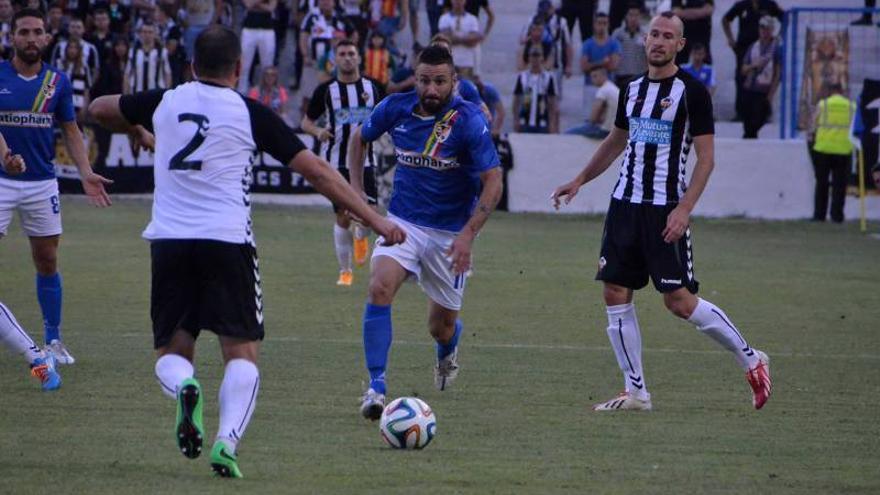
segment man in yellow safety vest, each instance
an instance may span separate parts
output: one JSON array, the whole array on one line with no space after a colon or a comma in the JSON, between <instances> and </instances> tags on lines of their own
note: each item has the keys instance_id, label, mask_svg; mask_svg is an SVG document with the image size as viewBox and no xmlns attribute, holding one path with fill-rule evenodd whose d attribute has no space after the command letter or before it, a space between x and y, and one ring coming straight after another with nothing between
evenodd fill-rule
<instances>
[{"instance_id":1,"label":"man in yellow safety vest","mask_svg":"<svg viewBox=\"0 0 880 495\"><path fill-rule=\"evenodd\" d=\"M829 96L818 102L815 117L815 142L813 146L813 162L816 180L813 221L825 221L828 209L829 175L831 176L831 220L838 223L844 220L843 209L848 178L851 167L852 143L849 137L849 131L855 112L855 104L843 95L843 87L839 84L830 84L827 89Z\"/></svg>"}]
</instances>

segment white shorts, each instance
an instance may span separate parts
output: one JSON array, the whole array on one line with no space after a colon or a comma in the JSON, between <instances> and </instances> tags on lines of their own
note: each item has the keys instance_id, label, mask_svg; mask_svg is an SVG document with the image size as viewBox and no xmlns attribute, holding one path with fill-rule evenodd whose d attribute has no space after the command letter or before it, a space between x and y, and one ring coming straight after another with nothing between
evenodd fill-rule
<instances>
[{"instance_id":1,"label":"white shorts","mask_svg":"<svg viewBox=\"0 0 880 495\"><path fill-rule=\"evenodd\" d=\"M393 259L409 272L416 277L421 288L432 301L450 310L460 310L466 281L468 274L455 275L452 269L452 258L446 254L456 237L456 233L414 225L389 214L388 219L400 225L405 231L408 239L402 244L391 246L382 246L383 238L379 236L371 258L387 256Z\"/></svg>"},{"instance_id":2,"label":"white shorts","mask_svg":"<svg viewBox=\"0 0 880 495\"><path fill-rule=\"evenodd\" d=\"M61 214L58 185L56 179L37 181L19 181L0 178L0 236L4 236L12 219L14 210L18 210L23 231L30 237L42 237L59 235L62 233Z\"/></svg>"}]
</instances>

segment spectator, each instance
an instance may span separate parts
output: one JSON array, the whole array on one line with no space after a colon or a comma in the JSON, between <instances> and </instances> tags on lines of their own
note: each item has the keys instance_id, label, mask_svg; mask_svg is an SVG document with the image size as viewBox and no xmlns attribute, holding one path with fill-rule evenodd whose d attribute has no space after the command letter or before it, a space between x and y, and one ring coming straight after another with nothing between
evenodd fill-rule
<instances>
[{"instance_id":1,"label":"spectator","mask_svg":"<svg viewBox=\"0 0 880 495\"><path fill-rule=\"evenodd\" d=\"M108 57L104 59L104 63L98 79L93 86L91 95L93 99L108 94L119 94L123 93L124 87L125 71L130 49L129 41L124 37L120 36L114 39L111 51Z\"/></svg>"},{"instance_id":2,"label":"spectator","mask_svg":"<svg viewBox=\"0 0 880 495\"><path fill-rule=\"evenodd\" d=\"M481 98L488 109L491 116L491 122L492 126L491 131L494 138L498 138L501 133L506 113L500 94L496 88L491 84L487 82L483 82L480 77L475 75L473 81L477 88Z\"/></svg>"},{"instance_id":3,"label":"spectator","mask_svg":"<svg viewBox=\"0 0 880 495\"><path fill-rule=\"evenodd\" d=\"M516 85L514 90L513 113L516 119L513 124L515 132L530 133L553 134L558 133L556 113L558 112L554 78L552 72L545 70L543 52L539 49L533 49L529 54L529 69L518 74Z\"/></svg>"},{"instance_id":4,"label":"spectator","mask_svg":"<svg viewBox=\"0 0 880 495\"><path fill-rule=\"evenodd\" d=\"M529 28L527 37L522 47L520 60L519 58L517 67L520 71L528 69L529 63L529 55L532 50L541 50L545 63L545 69L551 70L552 66L552 59L553 45L551 40L547 34L546 27L542 19L535 19Z\"/></svg>"},{"instance_id":5,"label":"spectator","mask_svg":"<svg viewBox=\"0 0 880 495\"><path fill-rule=\"evenodd\" d=\"M609 17L609 32L623 25L624 20L629 9L633 6L637 7L641 11L646 11L646 2L643 0L611 0L609 3L609 9L608 13ZM654 3L662 7L663 1L657 1ZM667 3L669 0L665 0Z\"/></svg>"},{"instance_id":6,"label":"spectator","mask_svg":"<svg viewBox=\"0 0 880 495\"><path fill-rule=\"evenodd\" d=\"M187 58L187 62L191 62L197 36L210 25L216 23L223 9L222 0L182 0L183 7L180 13L180 18L183 25L183 52Z\"/></svg>"},{"instance_id":7,"label":"spectator","mask_svg":"<svg viewBox=\"0 0 880 495\"><path fill-rule=\"evenodd\" d=\"M67 35L65 39L60 40L55 46L50 60L52 65L60 66L65 57L66 45L71 42L75 42L81 44L83 58L86 66L90 72L89 76L94 80L98 75L100 64L99 55L95 46L83 39L85 28L82 19L76 18L72 18L68 24Z\"/></svg>"},{"instance_id":8,"label":"spectator","mask_svg":"<svg viewBox=\"0 0 880 495\"><path fill-rule=\"evenodd\" d=\"M182 39L182 33L180 27L172 20L173 12L168 5L164 4L154 10L154 18L159 34L159 39L164 41L165 48L169 62L169 66L171 70L171 88L180 84L186 79L189 79L187 59L184 48L181 43Z\"/></svg>"},{"instance_id":9,"label":"spectator","mask_svg":"<svg viewBox=\"0 0 880 495\"><path fill-rule=\"evenodd\" d=\"M595 17L593 28L593 36L583 43L581 51L581 69L584 75L584 93L583 106L585 114L591 108L596 89L592 84L590 73L594 67L602 67L606 69L610 77L613 77L620 60L621 47L617 40L609 36L609 18L607 14L600 12Z\"/></svg>"},{"instance_id":10,"label":"spectator","mask_svg":"<svg viewBox=\"0 0 880 495\"><path fill-rule=\"evenodd\" d=\"M465 11L474 16L479 20L481 11L485 11L487 15L487 19L486 26L483 31L484 38L488 36L491 31L495 21L495 14L489 3L489 0L465 0L464 9ZM442 0L442 10L449 11L453 9L453 4L452 0Z\"/></svg>"},{"instance_id":11,"label":"spectator","mask_svg":"<svg viewBox=\"0 0 880 495\"><path fill-rule=\"evenodd\" d=\"M386 46L386 39L380 32L376 31L370 37L370 43L365 53L364 62L365 69L364 74L369 77L380 83L384 89L390 81L390 77L395 67L394 61L390 51Z\"/></svg>"},{"instance_id":12,"label":"spectator","mask_svg":"<svg viewBox=\"0 0 880 495\"><path fill-rule=\"evenodd\" d=\"M239 83L239 92L244 94L251 85L251 70L254 63L254 58L259 50L260 65L267 67L273 63L275 56L275 39L273 14L276 8L278 0L243 0L247 9L241 33L242 61L242 68Z\"/></svg>"},{"instance_id":13,"label":"spectator","mask_svg":"<svg viewBox=\"0 0 880 495\"><path fill-rule=\"evenodd\" d=\"M414 65L417 61L422 49L420 45L416 45L408 63L402 64L393 72L388 85L386 93L398 93L410 91L415 88L415 78Z\"/></svg>"},{"instance_id":14,"label":"spectator","mask_svg":"<svg viewBox=\"0 0 880 495\"><path fill-rule=\"evenodd\" d=\"M858 26L870 26L873 22L872 17L872 13L868 11L865 11L860 18L852 22L851 25ZM875 9L877 4L876 0L864 0L864 9ZM880 24L877 25L880 26Z\"/></svg>"},{"instance_id":15,"label":"spectator","mask_svg":"<svg viewBox=\"0 0 880 495\"><path fill-rule=\"evenodd\" d=\"M95 47L98 58L102 64L106 63L110 57L112 52L114 39L115 38L110 29L110 17L108 11L103 8L96 8L93 13L93 27L91 33L87 39Z\"/></svg>"},{"instance_id":16,"label":"spectator","mask_svg":"<svg viewBox=\"0 0 880 495\"><path fill-rule=\"evenodd\" d=\"M714 96L716 86L714 72L713 68L711 64L706 63L706 58L708 54L706 47L700 43L695 43L692 47L690 57L690 63L684 65L680 68L690 74L702 83L709 90L710 95Z\"/></svg>"},{"instance_id":17,"label":"spectator","mask_svg":"<svg viewBox=\"0 0 880 495\"><path fill-rule=\"evenodd\" d=\"M595 139L603 139L610 133L616 116L620 92L619 88L610 81L606 68L596 66L590 73L592 84L598 88L596 94L590 116L586 124L566 130L565 134L576 134Z\"/></svg>"},{"instance_id":18,"label":"spectator","mask_svg":"<svg viewBox=\"0 0 880 495\"><path fill-rule=\"evenodd\" d=\"M538 4L538 9L536 14L522 36L521 43L531 45L537 43L537 38L533 38L529 44L531 25L538 24L544 25L544 31L542 43L547 42L551 47L551 53L545 53L545 61L549 69L554 71L557 88L557 99L562 100L562 78L571 77L573 56L571 38L566 22L556 10L550 0L541 0ZM527 62L528 47L523 52L520 70L524 69Z\"/></svg>"},{"instance_id":19,"label":"spectator","mask_svg":"<svg viewBox=\"0 0 880 495\"><path fill-rule=\"evenodd\" d=\"M284 120L289 122L288 109L288 102L289 98L286 90L280 83L279 72L277 68L273 66L269 66L264 69L259 86L251 88L247 96L257 101L270 108Z\"/></svg>"},{"instance_id":20,"label":"spectator","mask_svg":"<svg viewBox=\"0 0 880 495\"><path fill-rule=\"evenodd\" d=\"M575 24L578 23L582 41L588 39L593 35L593 15L596 9L596 4L595 0L562 0L560 12L561 16L567 21L568 31L573 37Z\"/></svg>"},{"instance_id":21,"label":"spectator","mask_svg":"<svg viewBox=\"0 0 880 495\"><path fill-rule=\"evenodd\" d=\"M646 33L642 26L642 11L637 4L631 3L624 20L624 24L618 28L612 33L612 37L620 46L621 50L620 61L615 79L616 85L621 88L625 87L627 83L647 70L647 65L645 51L645 41Z\"/></svg>"},{"instance_id":22,"label":"spectator","mask_svg":"<svg viewBox=\"0 0 880 495\"><path fill-rule=\"evenodd\" d=\"M759 37L759 22L762 17L769 15L781 21L783 16L783 11L774 0L739 0L726 12L722 19L722 25L729 47L734 51L737 63L735 77L736 85L735 108L738 120L744 118L742 95L744 77L741 68L741 63L746 52ZM738 19L738 32L735 41L732 33L731 24L734 19Z\"/></svg>"},{"instance_id":23,"label":"spectator","mask_svg":"<svg viewBox=\"0 0 880 495\"><path fill-rule=\"evenodd\" d=\"M156 26L149 22L142 24L138 31L138 41L130 51L129 57L127 62L123 84L123 93L128 94L155 89L168 88L171 84L171 71L166 51L157 39L157 31Z\"/></svg>"},{"instance_id":24,"label":"spectator","mask_svg":"<svg viewBox=\"0 0 880 495\"><path fill-rule=\"evenodd\" d=\"M849 132L855 113L855 104L844 96L842 86L838 83L833 83L828 88L828 97L818 102L814 121L816 129L812 155L816 181L813 221L825 221L828 210L829 174L831 175L831 219L838 224L844 220L844 205L849 172L851 168L852 143Z\"/></svg>"},{"instance_id":25,"label":"spectator","mask_svg":"<svg viewBox=\"0 0 880 495\"><path fill-rule=\"evenodd\" d=\"M11 32L11 23L14 12L11 0L0 0L0 58L5 60L11 59L12 55Z\"/></svg>"},{"instance_id":26,"label":"spectator","mask_svg":"<svg viewBox=\"0 0 880 495\"><path fill-rule=\"evenodd\" d=\"M695 43L701 43L706 48L706 63L711 64L712 60L710 47L711 37L712 17L714 10L714 0L672 0L672 10L684 23L684 35L686 42L684 49L679 52L676 58L676 64L681 65L690 60L690 52Z\"/></svg>"},{"instance_id":27,"label":"spectator","mask_svg":"<svg viewBox=\"0 0 880 495\"><path fill-rule=\"evenodd\" d=\"M340 13L335 10L333 0L318 0L318 9L310 11L304 19L301 27L299 43L300 49L303 54L303 73L299 90L305 104L319 83L318 76L318 68L316 62L321 60L328 52L332 52L334 38L338 39L353 31Z\"/></svg>"},{"instance_id":28,"label":"spectator","mask_svg":"<svg viewBox=\"0 0 880 495\"><path fill-rule=\"evenodd\" d=\"M92 86L91 72L85 63L85 59L83 49L83 42L78 40L70 40L64 44L64 50L62 58L58 62L57 67L68 76L70 81L73 95L72 99L77 122L81 125L84 122L86 110L89 102L89 92Z\"/></svg>"},{"instance_id":29,"label":"spectator","mask_svg":"<svg viewBox=\"0 0 880 495\"><path fill-rule=\"evenodd\" d=\"M50 40L43 53L43 57L44 61L50 64L55 64L57 60L55 48L62 38L67 36L63 27L64 17L63 10L60 4L56 2L50 5L47 14L47 21L46 30Z\"/></svg>"},{"instance_id":30,"label":"spectator","mask_svg":"<svg viewBox=\"0 0 880 495\"><path fill-rule=\"evenodd\" d=\"M394 54L398 53L395 37L397 33L405 28L410 16L409 11L409 0L373 0L373 3L378 5L378 12L379 16L377 21L376 30L382 34L386 39L386 45Z\"/></svg>"},{"instance_id":31,"label":"spectator","mask_svg":"<svg viewBox=\"0 0 880 495\"><path fill-rule=\"evenodd\" d=\"M453 57L457 71L465 77L471 77L476 71L478 56L479 46L483 39L483 35L480 31L478 19L464 10L466 0L452 0L452 10L441 16L439 23L440 32L446 35L451 40Z\"/></svg>"},{"instance_id":32,"label":"spectator","mask_svg":"<svg viewBox=\"0 0 880 495\"><path fill-rule=\"evenodd\" d=\"M110 29L114 34L127 36L129 32L129 23L131 16L131 11L129 6L130 2L123 3L121 0L109 0L106 6L106 8L110 17Z\"/></svg>"},{"instance_id":33,"label":"spectator","mask_svg":"<svg viewBox=\"0 0 880 495\"><path fill-rule=\"evenodd\" d=\"M441 0L426 0L426 10L429 23L430 34L432 38L439 33L439 20L443 13L443 9Z\"/></svg>"},{"instance_id":34,"label":"spectator","mask_svg":"<svg viewBox=\"0 0 880 495\"><path fill-rule=\"evenodd\" d=\"M357 35L356 43L359 51L363 52L368 41L369 21L369 17L365 2L361 0L342 0L341 8L345 21Z\"/></svg>"},{"instance_id":35,"label":"spectator","mask_svg":"<svg viewBox=\"0 0 880 495\"><path fill-rule=\"evenodd\" d=\"M768 120L772 112L772 101L779 83L781 70L782 52L780 41L774 36L775 20L769 16L765 16L760 21L759 39L749 47L744 56L741 66L741 73L744 78L742 96L744 139L753 139L758 137L759 130Z\"/></svg>"}]
</instances>

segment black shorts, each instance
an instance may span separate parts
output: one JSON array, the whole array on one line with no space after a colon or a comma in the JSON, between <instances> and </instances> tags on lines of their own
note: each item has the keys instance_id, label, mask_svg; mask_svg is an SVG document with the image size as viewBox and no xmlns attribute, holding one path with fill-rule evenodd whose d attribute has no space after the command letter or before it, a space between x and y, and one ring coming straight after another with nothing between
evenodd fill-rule
<instances>
[{"instance_id":1,"label":"black shorts","mask_svg":"<svg viewBox=\"0 0 880 495\"><path fill-rule=\"evenodd\" d=\"M372 205L377 205L377 190L374 172L374 167L365 167L363 171L363 187L368 199L368 203ZM349 183L350 181L350 176L349 169L345 168L346 169L337 169ZM333 202L333 212L338 213L342 208Z\"/></svg>"},{"instance_id":2,"label":"black shorts","mask_svg":"<svg viewBox=\"0 0 880 495\"><path fill-rule=\"evenodd\" d=\"M646 287L649 275L657 291L665 293L685 287L692 293L697 294L699 283L694 279L692 245L689 227L681 238L675 243L665 243L662 235L669 214L677 205L658 206L638 204L612 199L606 218L600 255L599 266L596 279L636 290Z\"/></svg>"},{"instance_id":3,"label":"black shorts","mask_svg":"<svg viewBox=\"0 0 880 495\"><path fill-rule=\"evenodd\" d=\"M254 341L264 339L262 294L256 250L252 245L231 243L211 240L159 240L151 242L152 275L151 306L155 349L168 345L176 329L182 329L197 337L203 328L220 335Z\"/></svg>"}]
</instances>

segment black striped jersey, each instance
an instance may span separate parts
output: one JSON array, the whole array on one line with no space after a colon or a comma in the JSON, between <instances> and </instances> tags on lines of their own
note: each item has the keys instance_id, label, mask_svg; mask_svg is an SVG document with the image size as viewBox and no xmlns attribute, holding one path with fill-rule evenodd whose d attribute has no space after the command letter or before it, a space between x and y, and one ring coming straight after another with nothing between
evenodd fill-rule
<instances>
[{"instance_id":1,"label":"black striped jersey","mask_svg":"<svg viewBox=\"0 0 880 495\"><path fill-rule=\"evenodd\" d=\"M634 203L659 205L676 204L686 191L686 164L695 136L714 134L713 110L711 97L704 85L680 68L675 75L665 79L653 80L644 75L637 78L621 89L615 124L619 128L629 132L628 142L620 163L619 177L612 194L613 198Z\"/></svg>"},{"instance_id":2,"label":"black striped jersey","mask_svg":"<svg viewBox=\"0 0 880 495\"><path fill-rule=\"evenodd\" d=\"M171 90L156 90L122 96L119 103L121 112L130 123L142 125L155 134L154 174L155 184L151 221L142 235L147 239L204 239L241 244L254 244L250 213L250 189L253 163L258 152L264 151L283 164L289 164L293 157L305 148L294 132L270 109L237 93L234 89L203 82L189 82Z\"/></svg>"},{"instance_id":3,"label":"black striped jersey","mask_svg":"<svg viewBox=\"0 0 880 495\"><path fill-rule=\"evenodd\" d=\"M370 78L363 77L352 83L343 83L335 78L318 86L310 99L307 116L315 123L324 116L333 135L328 141L321 143L320 156L339 169L347 169L348 147L350 137L355 128L363 123L384 95L380 84ZM366 166L375 165L371 144L366 155Z\"/></svg>"}]
</instances>

